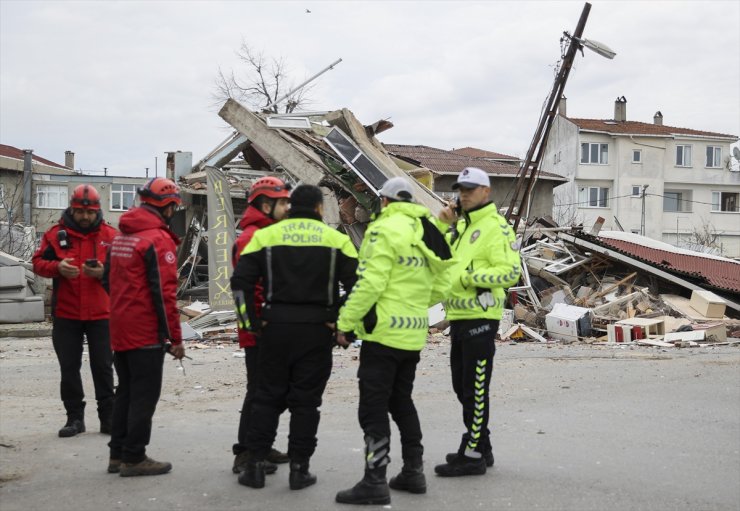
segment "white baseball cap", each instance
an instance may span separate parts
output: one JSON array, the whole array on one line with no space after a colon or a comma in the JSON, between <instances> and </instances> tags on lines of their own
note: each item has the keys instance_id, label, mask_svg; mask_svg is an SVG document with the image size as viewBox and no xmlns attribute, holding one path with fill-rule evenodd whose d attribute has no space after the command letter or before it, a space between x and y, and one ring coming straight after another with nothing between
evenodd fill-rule
<instances>
[{"instance_id":1,"label":"white baseball cap","mask_svg":"<svg viewBox=\"0 0 740 511\"><path fill-rule=\"evenodd\" d=\"M395 177L386 181L379 191L380 195L391 199L400 201L413 202L413 190L410 182L406 179L402 177Z\"/></svg>"},{"instance_id":2,"label":"white baseball cap","mask_svg":"<svg viewBox=\"0 0 740 511\"><path fill-rule=\"evenodd\" d=\"M490 187L490 180L486 172L481 169L474 167L466 167L458 176L456 183L452 184L452 189L456 190L461 187L463 188L470 189L480 186Z\"/></svg>"}]
</instances>

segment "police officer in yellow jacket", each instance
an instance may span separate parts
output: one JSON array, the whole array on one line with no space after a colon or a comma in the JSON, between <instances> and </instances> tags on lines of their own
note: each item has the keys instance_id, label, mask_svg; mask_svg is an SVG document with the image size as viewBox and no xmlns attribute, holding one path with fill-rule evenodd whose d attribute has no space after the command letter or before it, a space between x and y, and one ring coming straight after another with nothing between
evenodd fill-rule
<instances>
[{"instance_id":1,"label":"police officer in yellow jacket","mask_svg":"<svg viewBox=\"0 0 740 511\"><path fill-rule=\"evenodd\" d=\"M258 363L262 374L252 406L252 415L246 435L247 461L238 479L240 484L261 489L265 483L264 461L272 446L277 430L279 416L287 407L291 414L288 449L290 460L289 486L294 491L314 484L317 478L309 472L309 460L316 448L319 413L323 393L331 372L334 337L333 327L339 310L339 284L349 291L356 280L357 253L349 238L322 222L323 198L321 190L315 186L301 185L292 192L289 218L258 231L243 250L231 280L240 324L245 329L259 334ZM264 291L264 304L259 318L255 310L254 287L260 280Z\"/></svg>"},{"instance_id":2,"label":"police officer in yellow jacket","mask_svg":"<svg viewBox=\"0 0 740 511\"><path fill-rule=\"evenodd\" d=\"M489 416L489 390L495 346L494 342L506 295L505 289L516 284L520 276L520 259L515 234L509 224L497 211L495 204L490 201L490 179L483 170L470 167L462 171L452 189L459 190L460 219L450 207L440 213L440 222L450 224L449 239L456 262L452 270L452 290L448 298L443 302L451 328L450 362L453 388L463 408L463 418L466 431L456 453L447 454L446 463L434 467L438 476L449 477L485 474L487 466L492 466L494 462L488 426Z\"/></svg>"},{"instance_id":3,"label":"police officer in yellow jacket","mask_svg":"<svg viewBox=\"0 0 740 511\"><path fill-rule=\"evenodd\" d=\"M383 209L366 231L360 250L357 282L340 313L338 324L338 342L342 345L349 344L345 334L351 332L363 340L358 373L360 396L358 416L365 440L365 476L355 486L336 495L336 502L352 504L390 504L389 485L386 480L386 469L389 462L390 436L389 411L399 430L404 464L401 473L390 480L390 488L415 493L426 493L426 484L422 466L422 434L418 416L411 396L417 364L428 333L428 307L446 295L450 280L446 270L452 266L450 249L426 208L413 202L411 185L407 178L397 177L387 181L380 191Z\"/></svg>"}]
</instances>

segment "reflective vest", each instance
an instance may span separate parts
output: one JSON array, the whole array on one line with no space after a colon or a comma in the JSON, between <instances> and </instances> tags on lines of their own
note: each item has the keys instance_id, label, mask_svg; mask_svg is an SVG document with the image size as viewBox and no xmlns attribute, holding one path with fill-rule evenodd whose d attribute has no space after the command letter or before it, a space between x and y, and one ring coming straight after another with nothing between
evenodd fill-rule
<instances>
[{"instance_id":1,"label":"reflective vest","mask_svg":"<svg viewBox=\"0 0 740 511\"><path fill-rule=\"evenodd\" d=\"M454 264L452 259L443 260L423 242L424 230L421 218L431 219L428 209L414 203L394 202L387 205L368 227L359 252L358 280L340 313L337 328L342 331L353 332L362 340L377 342L394 348L406 350L421 350L426 342L428 327L428 306L438 302L448 293L450 280L448 270Z\"/></svg>"},{"instance_id":2,"label":"reflective vest","mask_svg":"<svg viewBox=\"0 0 740 511\"><path fill-rule=\"evenodd\" d=\"M507 220L498 213L495 204L489 203L481 208L465 213L448 236L456 262L452 270L452 287L450 295L443 303L448 320L479 319L501 319L507 288L516 285L520 277L520 262L519 249L514 232Z\"/></svg>"}]
</instances>

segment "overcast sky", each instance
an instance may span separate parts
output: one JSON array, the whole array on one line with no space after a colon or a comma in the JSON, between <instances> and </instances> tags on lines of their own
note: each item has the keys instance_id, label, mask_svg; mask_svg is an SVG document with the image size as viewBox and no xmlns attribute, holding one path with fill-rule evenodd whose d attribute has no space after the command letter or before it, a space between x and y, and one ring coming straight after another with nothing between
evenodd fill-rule
<instances>
[{"instance_id":1,"label":"overcast sky","mask_svg":"<svg viewBox=\"0 0 740 511\"><path fill-rule=\"evenodd\" d=\"M563 30L574 31L584 2L463 2L336 2L56 1L0 0L0 143L34 149L35 154L63 164L65 150L75 151L77 169L139 176L159 158L159 170L162 174L165 150L191 151L196 162L230 134L213 104L214 81L219 68L226 70L239 66L235 54L242 40L274 57L286 57L296 84L341 57L344 62L320 78L312 92L311 110L350 109L365 125L389 117L396 127L378 136L382 142L425 145L449 149L467 145L523 157L531 140L544 99L551 88ZM659 1L611 2L595 0L583 35L609 45L618 55L611 61L590 52L578 57L566 88L569 117L612 118L614 101L619 95L627 97L627 119L650 122L658 109L667 125L740 135L740 1Z\"/></svg>"}]
</instances>

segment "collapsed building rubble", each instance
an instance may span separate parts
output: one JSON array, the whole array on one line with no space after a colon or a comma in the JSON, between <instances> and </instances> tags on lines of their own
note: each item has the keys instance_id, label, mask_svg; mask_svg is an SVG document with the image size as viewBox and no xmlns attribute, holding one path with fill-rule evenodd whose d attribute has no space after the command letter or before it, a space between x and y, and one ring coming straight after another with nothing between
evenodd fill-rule
<instances>
[{"instance_id":1,"label":"collapsed building rubble","mask_svg":"<svg viewBox=\"0 0 740 511\"><path fill-rule=\"evenodd\" d=\"M521 228L522 282L510 290L510 307L499 331L503 340L572 341L682 346L722 342L740 336L740 321L735 320L740 314L740 262L688 252L666 245L648 249L655 241L628 233L584 232L582 228L561 227L548 219L542 219ZM218 114L238 131L179 178L189 205L183 227L186 236L181 261L181 298L206 298L209 281L208 268L207 168L218 168L226 177L236 219L246 207L246 194L252 182L264 175L277 175L290 182L320 185L325 194L327 207L326 222L346 232L358 246L372 212L378 208L378 190L387 178L414 173L401 170L374 135L392 125L386 121L365 127L346 109L329 112L294 113L289 118L253 112L230 99ZM189 323L205 337L236 338L232 314L207 310ZM695 310L690 304L690 293L714 292L710 300L723 304L721 316ZM413 180L418 200L437 214L444 202L419 181ZM713 257L710 263L698 258Z\"/></svg>"},{"instance_id":2,"label":"collapsed building rubble","mask_svg":"<svg viewBox=\"0 0 740 511\"><path fill-rule=\"evenodd\" d=\"M514 325L502 333L502 339L521 339L599 342L616 343L634 342L647 345L684 347L740 341L727 341L740 336L740 263L726 258L687 251L631 233L593 231L587 234L580 228L559 228L552 221L541 219L524 231L521 251L524 283L512 290Z\"/></svg>"}]
</instances>

